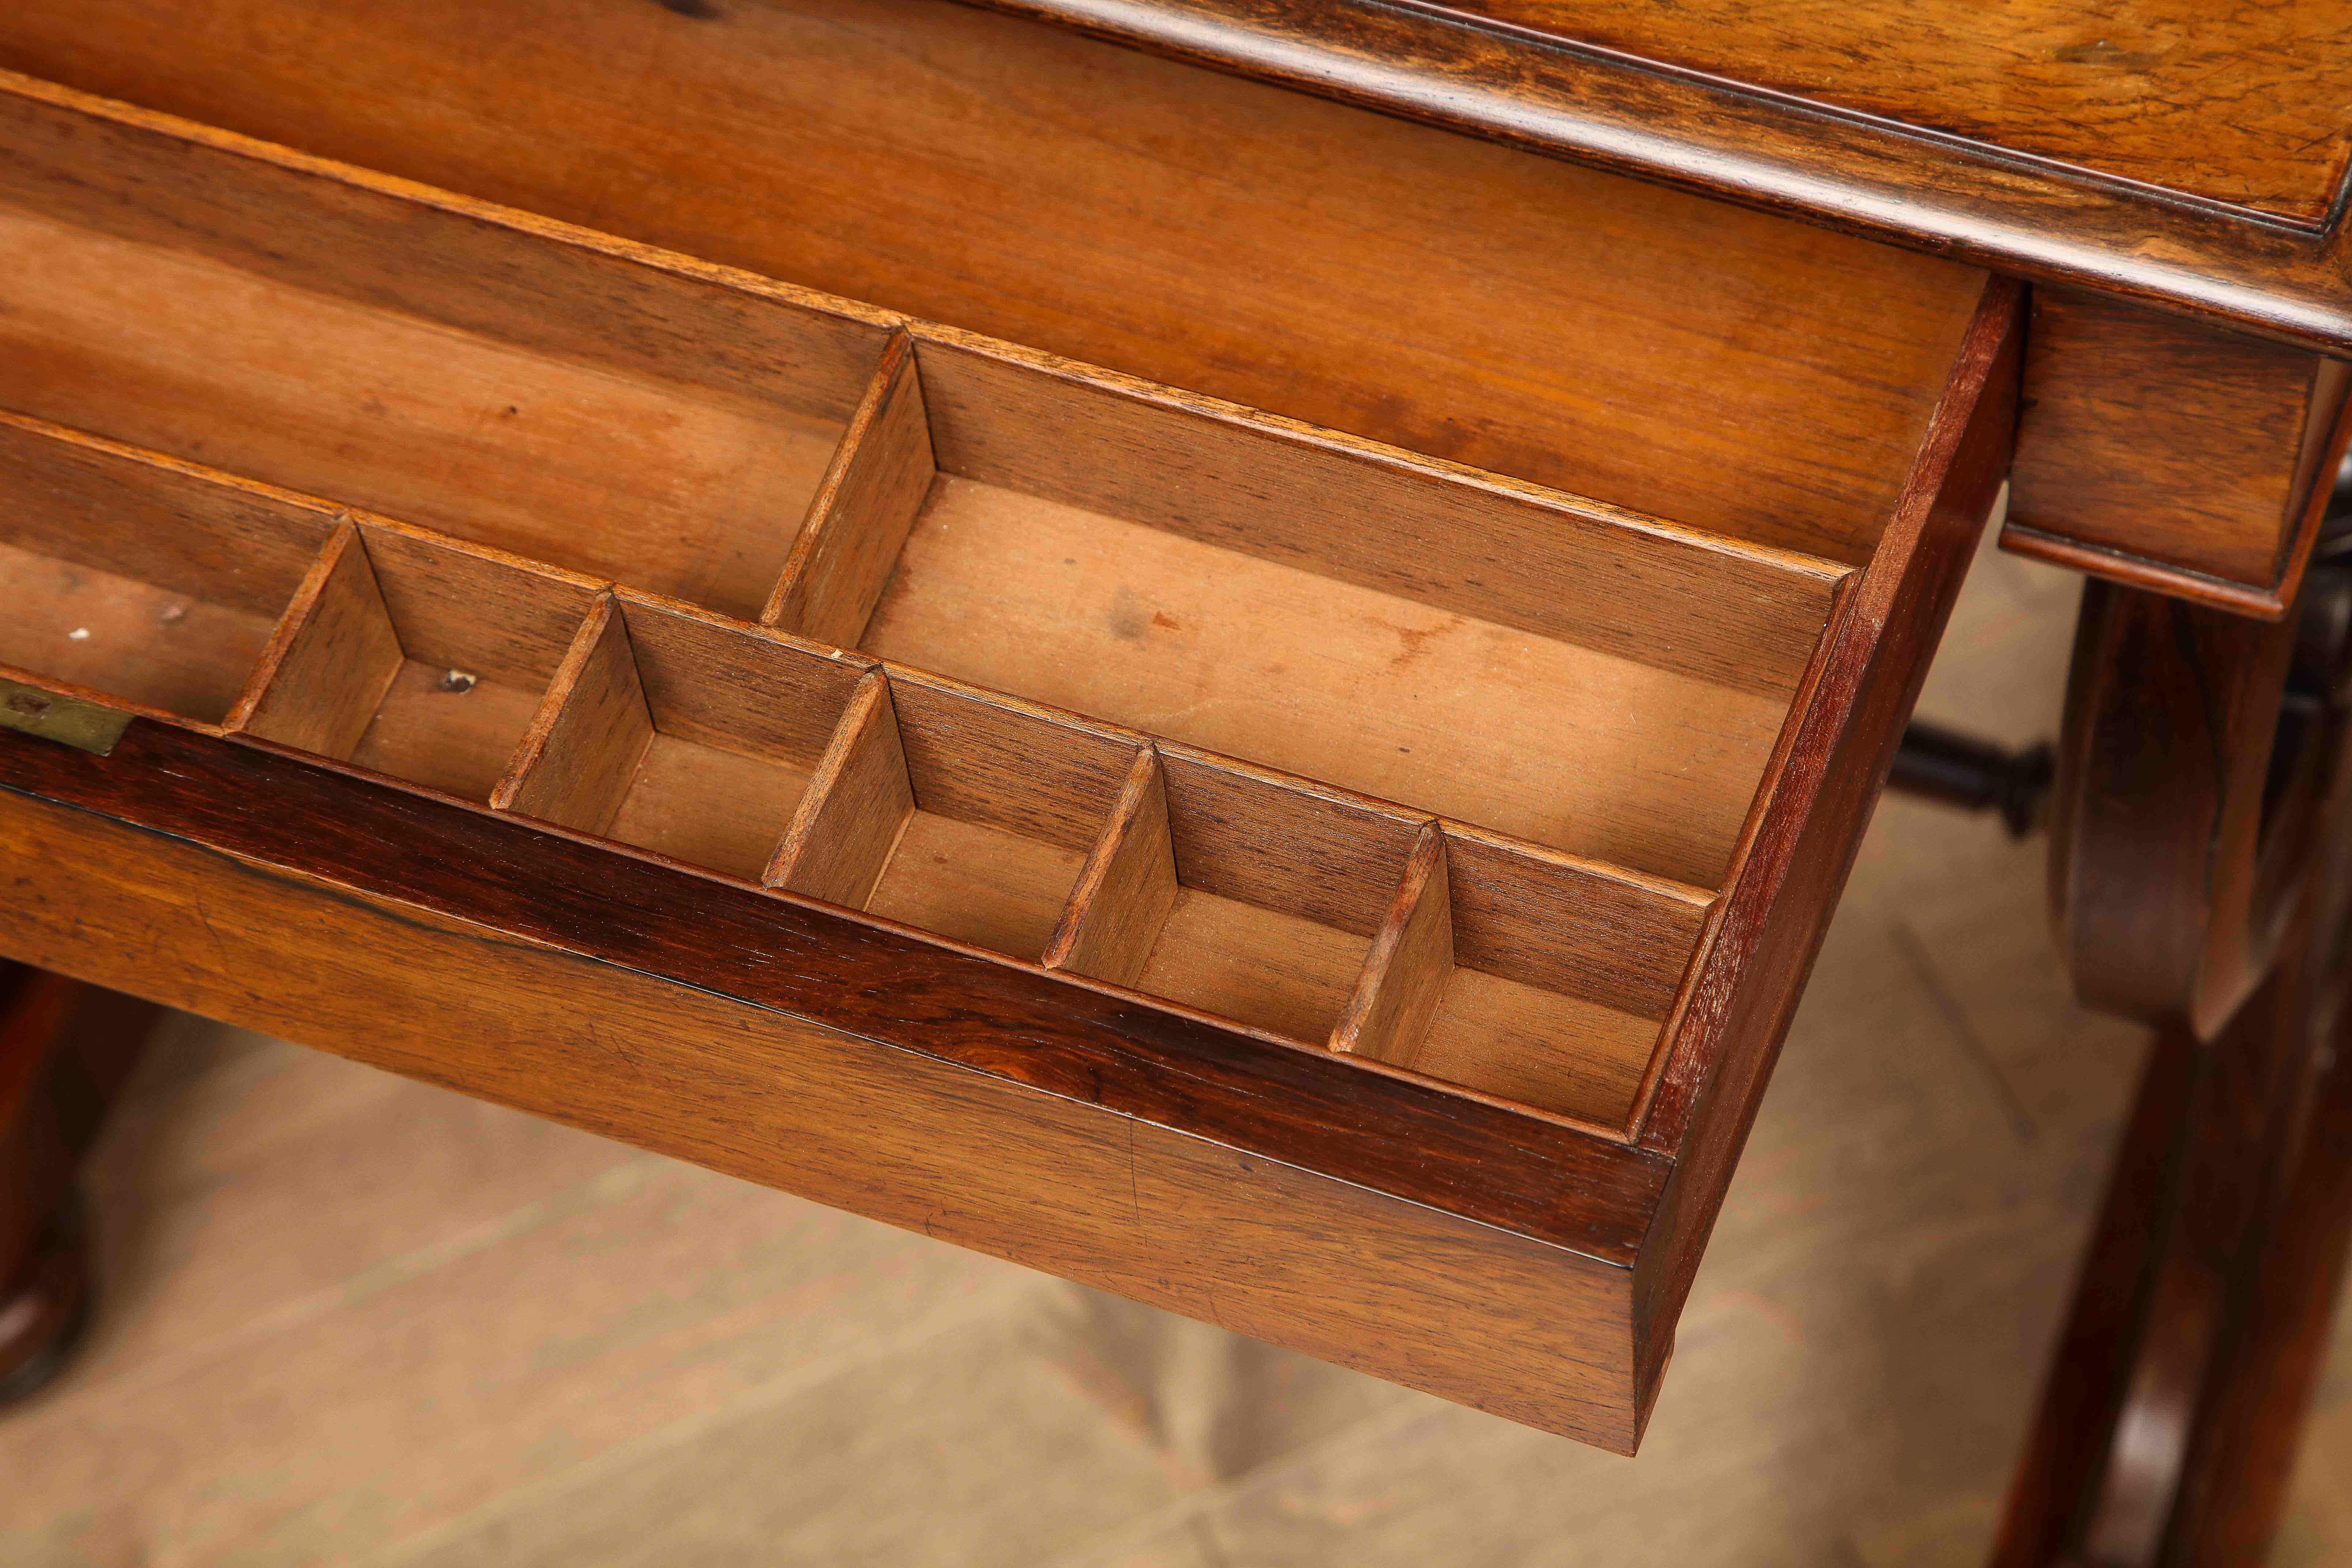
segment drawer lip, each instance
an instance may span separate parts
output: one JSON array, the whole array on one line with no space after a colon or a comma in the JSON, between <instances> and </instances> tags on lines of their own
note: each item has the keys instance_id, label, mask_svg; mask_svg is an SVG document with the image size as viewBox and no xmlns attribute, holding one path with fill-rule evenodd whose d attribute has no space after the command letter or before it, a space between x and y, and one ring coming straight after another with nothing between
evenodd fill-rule
<instances>
[{"instance_id":1,"label":"drawer lip","mask_svg":"<svg viewBox=\"0 0 2352 1568\"><path fill-rule=\"evenodd\" d=\"M1670 1157L1318 1051L1128 998L1089 984L787 896L753 890L616 844L589 839L257 742L142 715L106 759L11 732L0 732L0 788L378 899L415 905L528 942L667 980L1351 1184L1631 1274L1675 1164ZM944 995L928 1011L908 1011L901 1000L911 986Z\"/></svg>"}]
</instances>

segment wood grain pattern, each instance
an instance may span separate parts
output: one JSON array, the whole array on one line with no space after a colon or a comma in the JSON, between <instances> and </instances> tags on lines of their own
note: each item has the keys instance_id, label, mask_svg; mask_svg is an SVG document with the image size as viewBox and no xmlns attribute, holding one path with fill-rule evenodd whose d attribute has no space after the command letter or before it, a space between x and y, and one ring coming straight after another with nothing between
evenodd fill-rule
<instances>
[{"instance_id":1,"label":"wood grain pattern","mask_svg":"<svg viewBox=\"0 0 2352 1568\"><path fill-rule=\"evenodd\" d=\"M336 524L337 510L330 504L0 409L0 542L115 574L142 580L273 620L283 611Z\"/></svg>"},{"instance_id":2,"label":"wood grain pattern","mask_svg":"<svg viewBox=\"0 0 2352 1568\"><path fill-rule=\"evenodd\" d=\"M2103 1009L2210 1036L2235 1014L2268 968L2278 939L2283 900L2260 896L2257 850L2287 770L2273 768L2273 738L2297 637L2294 624L2268 624L2101 584L2086 585L2071 675L2052 820L2048 888L2051 913L2076 993Z\"/></svg>"},{"instance_id":3,"label":"wood grain pattern","mask_svg":"<svg viewBox=\"0 0 2352 1568\"><path fill-rule=\"evenodd\" d=\"M332 534L283 616L224 726L343 761L358 747L405 658L356 524L346 519Z\"/></svg>"},{"instance_id":4,"label":"wood grain pattern","mask_svg":"<svg viewBox=\"0 0 2352 1568\"><path fill-rule=\"evenodd\" d=\"M623 586L614 591L656 730L682 739L814 767L871 660L765 629L720 619L695 608Z\"/></svg>"},{"instance_id":5,"label":"wood grain pattern","mask_svg":"<svg viewBox=\"0 0 2352 1568\"><path fill-rule=\"evenodd\" d=\"M1086 856L1090 851L1124 787L1141 736L921 671L891 665L887 667L916 803L924 811L984 825Z\"/></svg>"},{"instance_id":6,"label":"wood grain pattern","mask_svg":"<svg viewBox=\"0 0 2352 1568\"><path fill-rule=\"evenodd\" d=\"M940 479L865 640L866 651L1160 735L1699 886L1719 879L1787 710L1787 696L1739 690L1193 541L1181 534L952 477ZM1706 644L1707 612L1693 606L1697 620L1657 636L1685 649Z\"/></svg>"},{"instance_id":7,"label":"wood grain pattern","mask_svg":"<svg viewBox=\"0 0 2352 1568\"><path fill-rule=\"evenodd\" d=\"M541 216L315 158L236 134L11 75L0 95L0 129L12 154L0 178L0 200L133 243L194 253L272 281L663 384L698 385L795 410L837 425L856 406L892 322L887 313Z\"/></svg>"},{"instance_id":8,"label":"wood grain pattern","mask_svg":"<svg viewBox=\"0 0 2352 1568\"><path fill-rule=\"evenodd\" d=\"M506 773L488 797L491 807L541 818L593 833L604 834L629 790L656 731L625 621L609 592L599 595L543 696L531 725Z\"/></svg>"},{"instance_id":9,"label":"wood grain pattern","mask_svg":"<svg viewBox=\"0 0 2352 1568\"><path fill-rule=\"evenodd\" d=\"M1155 752L1148 747L1139 752L1108 823L1091 851L1041 960L1046 968L1066 970L1119 984L1133 984L1142 971L1179 893L1162 768Z\"/></svg>"},{"instance_id":10,"label":"wood grain pattern","mask_svg":"<svg viewBox=\"0 0 2352 1568\"><path fill-rule=\"evenodd\" d=\"M1938 416L1876 560L1840 605L1781 748L1774 787L1760 798L1729 889L1713 913L1640 1115L1644 1145L1680 1150L1638 1310L1650 1366L1661 1367L1694 1270L1855 847L1858 828L1883 781L1973 549L2006 475L2013 432L2023 321L2021 289L1998 279L1987 289Z\"/></svg>"},{"instance_id":11,"label":"wood grain pattern","mask_svg":"<svg viewBox=\"0 0 2352 1568\"><path fill-rule=\"evenodd\" d=\"M848 951L803 945L803 921L850 929L844 918L571 845L558 836L253 754L244 763L380 799L411 836L398 859L496 897L540 903L541 921L429 912L311 860L312 875L225 852L209 828L194 841L21 794L66 749L0 735L0 858L25 890L0 906L0 947L133 984L160 1000L265 1029L1066 1276L1622 1450L1631 1447L1625 1268L1591 1255L1632 1245L1598 1210L1654 1193L1662 1161L1478 1108L1321 1053L1288 1050L1202 1025L1152 1026L1129 1002L940 951L942 989L899 960L924 946L873 929ZM1180 1131L1202 1083L1245 1061L1274 1074L1229 1103L1276 1126L1328 1121L1339 1143L1368 1142L1360 1094L1413 1108L1378 1141L1378 1160L1326 1175L1256 1152L1257 1134ZM1448 1216L1420 1175L1507 1125L1534 1142L1475 1201L1542 1215L1571 1191L1586 1195L1574 1238L1559 1244ZM754 994L711 972L657 979L668 913L648 920L597 882L609 869L639 886L674 885L699 917L680 923L740 942L725 963ZM391 861L349 811L291 812L299 791L224 826L239 838L265 815L304 834L341 833L361 861ZM500 852L443 860L450 842L415 854L420 826L464 821L471 831L575 860L589 880ZM1067 995L1078 1011L1004 1029L985 988L1008 982L1035 996ZM834 1009L859 999L902 1014L929 1048L890 1046ZM1063 1042L1125 1040L1071 1077L1053 1064ZM220 754L231 744L150 730L130 742ZM304 994L249 984L256 973L315 976ZM1404 1324L1430 1325L1428 1346L1407 1352ZM1350 1080L1346 1097L1309 1086L1309 1076ZM90 946L91 928L121 932L127 945Z\"/></svg>"},{"instance_id":12,"label":"wood grain pattern","mask_svg":"<svg viewBox=\"0 0 2352 1568\"><path fill-rule=\"evenodd\" d=\"M1748 690L1787 695L1816 641L1842 569L1792 551L1756 548L1650 517L1540 489L1222 403L928 324L915 328L940 469L962 478L1129 520L1286 566ZM1849 541L1815 546L1839 560L1855 560L1873 536L1864 529ZM1703 615L1714 635L1704 641L1661 634Z\"/></svg>"},{"instance_id":13,"label":"wood grain pattern","mask_svg":"<svg viewBox=\"0 0 2352 1568\"><path fill-rule=\"evenodd\" d=\"M214 11L212 0L110 0L110 45L28 16L0 25L0 61L353 163L600 227L1701 527L1860 562L1891 505L1979 284L1969 270L949 5L833 3L746 6L698 20L648 5L595 5L541 27L523 10L436 0L362 14L313 0ZM333 91L319 92L309 60L340 60ZM421 71L436 83L429 116L413 90ZM178 39L158 55L131 40Z\"/></svg>"},{"instance_id":14,"label":"wood grain pattern","mask_svg":"<svg viewBox=\"0 0 2352 1568\"><path fill-rule=\"evenodd\" d=\"M1330 1035L1330 1048L1407 1067L1414 1066L1455 963L1444 835L1433 822L1423 828L1390 910L1376 933L1347 1007Z\"/></svg>"},{"instance_id":15,"label":"wood grain pattern","mask_svg":"<svg viewBox=\"0 0 2352 1568\"><path fill-rule=\"evenodd\" d=\"M2273 620L2294 597L2316 476L2342 448L2334 437L2344 388L2325 360L2305 352L2214 331L2080 293L2045 289L2035 292L2005 546L2048 559L2053 546L2074 552L2064 563L2097 569L2095 552L2120 553L2177 575L2168 591L2192 590L2200 576L2247 589Z\"/></svg>"},{"instance_id":16,"label":"wood grain pattern","mask_svg":"<svg viewBox=\"0 0 2352 1568\"><path fill-rule=\"evenodd\" d=\"M0 617L0 663L134 709L217 724L229 714L272 635L275 617L197 599L184 593L0 542L0 586L8 595L8 615Z\"/></svg>"},{"instance_id":17,"label":"wood grain pattern","mask_svg":"<svg viewBox=\"0 0 2352 1568\"><path fill-rule=\"evenodd\" d=\"M748 366L731 374L676 337L679 323L698 323L768 360L759 343L803 331L733 319L775 302L758 285L624 262L602 240L439 206L431 195L331 166L292 170L202 132L126 125L34 88L0 97L0 125L22 185L0 200L0 247L17 283L0 363L0 401L28 411L612 576L625 563L643 584L753 616L767 596L835 445L840 420L881 341L878 328L843 318L852 339L811 365L783 355L765 390ZM793 378L830 380L814 412L793 403ZM694 289L734 310L698 308Z\"/></svg>"},{"instance_id":18,"label":"wood grain pattern","mask_svg":"<svg viewBox=\"0 0 2352 1568\"><path fill-rule=\"evenodd\" d=\"M863 909L883 874L915 809L890 683L877 669L863 676L762 878L766 885L855 909Z\"/></svg>"},{"instance_id":19,"label":"wood grain pattern","mask_svg":"<svg viewBox=\"0 0 2352 1568\"><path fill-rule=\"evenodd\" d=\"M1436 5L1328 5L1319 0L982 0L985 4L1199 63L1817 221L2036 279L2081 284L2231 322L2313 347L2352 348L2352 299L2341 210L2323 201L2305 221L2264 222L2250 212L1963 141L1937 124L1907 125L1798 102L1740 77L1773 74L1738 67L1689 72L1608 50L1435 16ZM1804 58L1807 40L1852 24L1842 14L1780 8L1755 16L1752 34ZM2183 99L2217 116L2253 125L2280 112L2268 100L2248 114L2234 93L2249 80L2246 59L2216 79L2212 96ZM2302 81L2285 96L2324 106L2344 61L2325 47L2283 64ZM1890 60L1951 50L1953 38L1944 36L1881 53L1865 38L1838 57L1843 71L1865 80ZM2095 35L2071 39L2044 66L2122 64ZM1673 37L1677 19L1614 6L1599 14L1637 16L1643 38ZM2229 14L2272 37L2273 13L2239 6ZM2014 9L2001 12L1997 37L2021 26ZM1697 20L1724 9L1705 5L1679 13Z\"/></svg>"},{"instance_id":20,"label":"wood grain pattern","mask_svg":"<svg viewBox=\"0 0 2352 1568\"><path fill-rule=\"evenodd\" d=\"M2352 53L2327 9L2158 0L2121 12L2084 0L2049 0L1992 11L1958 0L1900 0L1863 12L1836 6L1786 6L1763 16L1727 0L1702 0L1664 9L1619 0L1571 5L1560 0L1448 0L1443 8L1524 28L1542 38L1594 46L2137 183L2313 223L2326 218L2343 182L2352 128L2341 108L2352 81Z\"/></svg>"},{"instance_id":21,"label":"wood grain pattern","mask_svg":"<svg viewBox=\"0 0 2352 1568\"><path fill-rule=\"evenodd\" d=\"M857 646L936 472L929 426L911 342L903 332L893 337L866 396L852 416L761 619L767 624L845 647Z\"/></svg>"},{"instance_id":22,"label":"wood grain pattern","mask_svg":"<svg viewBox=\"0 0 2352 1568\"><path fill-rule=\"evenodd\" d=\"M606 585L588 577L499 551L455 541L390 520L361 516L362 538L403 647L411 658L520 686L543 687L565 660L578 630Z\"/></svg>"}]
</instances>

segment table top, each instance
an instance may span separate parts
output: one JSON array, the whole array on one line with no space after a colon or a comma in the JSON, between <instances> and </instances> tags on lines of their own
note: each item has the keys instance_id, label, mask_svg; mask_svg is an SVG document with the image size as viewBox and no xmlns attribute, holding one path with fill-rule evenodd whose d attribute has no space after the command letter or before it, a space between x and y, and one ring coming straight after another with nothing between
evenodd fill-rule
<instances>
[{"instance_id":1,"label":"table top","mask_svg":"<svg viewBox=\"0 0 2352 1568\"><path fill-rule=\"evenodd\" d=\"M1378 0L979 0L1156 50L2044 279L2069 281L2326 350L2352 351L2352 258L2342 225L2352 147L2352 5L2340 0L2273 5L2146 0L2119 8L2085 0L2034 0L1989 8L1962 0L1875 0L1872 5L1755 6L1740 1L1474 0L1445 5Z\"/></svg>"}]
</instances>

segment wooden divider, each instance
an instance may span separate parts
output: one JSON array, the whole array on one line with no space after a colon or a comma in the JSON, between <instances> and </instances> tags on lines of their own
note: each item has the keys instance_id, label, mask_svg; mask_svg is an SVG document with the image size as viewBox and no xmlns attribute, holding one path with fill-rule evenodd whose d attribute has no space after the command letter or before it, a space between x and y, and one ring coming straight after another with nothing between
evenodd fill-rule
<instances>
[{"instance_id":1,"label":"wooden divider","mask_svg":"<svg viewBox=\"0 0 2352 1568\"><path fill-rule=\"evenodd\" d=\"M595 833L604 832L622 804L655 732L625 623L609 591L600 594L544 696L520 747L488 800L492 807L542 818Z\"/></svg>"},{"instance_id":2,"label":"wooden divider","mask_svg":"<svg viewBox=\"0 0 2352 1568\"><path fill-rule=\"evenodd\" d=\"M857 646L935 476L930 431L912 342L902 330L890 340L874 380L852 416L761 617L764 624L845 647Z\"/></svg>"},{"instance_id":3,"label":"wooden divider","mask_svg":"<svg viewBox=\"0 0 2352 1568\"><path fill-rule=\"evenodd\" d=\"M340 760L352 755L406 659L356 524L346 518L331 537L282 619L224 728L243 731Z\"/></svg>"},{"instance_id":4,"label":"wooden divider","mask_svg":"<svg viewBox=\"0 0 2352 1568\"><path fill-rule=\"evenodd\" d=\"M864 676L762 879L764 885L860 910L866 908L915 810L897 714L887 677L877 669Z\"/></svg>"},{"instance_id":5,"label":"wooden divider","mask_svg":"<svg viewBox=\"0 0 2352 1568\"><path fill-rule=\"evenodd\" d=\"M1330 1036L1330 1047L1403 1066L1414 1064L1455 963L1444 835L1434 822L1424 826L1394 900L1373 942L1348 1006Z\"/></svg>"},{"instance_id":6,"label":"wooden divider","mask_svg":"<svg viewBox=\"0 0 2352 1568\"><path fill-rule=\"evenodd\" d=\"M1169 823L1164 773L1156 750L1148 744L1137 755L1105 832L1093 848L1044 955L1045 965L1123 984L1138 980L1180 891Z\"/></svg>"}]
</instances>

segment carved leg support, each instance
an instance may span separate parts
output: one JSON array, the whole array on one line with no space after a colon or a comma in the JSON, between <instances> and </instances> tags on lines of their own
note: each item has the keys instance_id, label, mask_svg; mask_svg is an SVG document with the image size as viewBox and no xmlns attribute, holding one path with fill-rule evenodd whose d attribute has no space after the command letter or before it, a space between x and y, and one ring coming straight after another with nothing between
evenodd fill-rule
<instances>
[{"instance_id":1,"label":"carved leg support","mask_svg":"<svg viewBox=\"0 0 2352 1568\"><path fill-rule=\"evenodd\" d=\"M2352 578L2339 539L2334 559L2314 568L2300 621L2266 627L2103 586L2086 593L2053 817L2053 910L2078 988L2089 1000L2151 1019L2158 1035L1992 1563L1998 1567L2253 1564L2268 1552L2341 1281L2352 1221L2352 766L2347 766L2347 670L2352 664Z\"/></svg>"},{"instance_id":2,"label":"carved leg support","mask_svg":"<svg viewBox=\"0 0 2352 1568\"><path fill-rule=\"evenodd\" d=\"M0 1403L21 1398L49 1381L62 1366L88 1311L89 1286L89 1247L73 1178L81 1159L94 1141L106 1109L128 1077L159 1010L152 1005L37 970L0 963Z\"/></svg>"}]
</instances>

